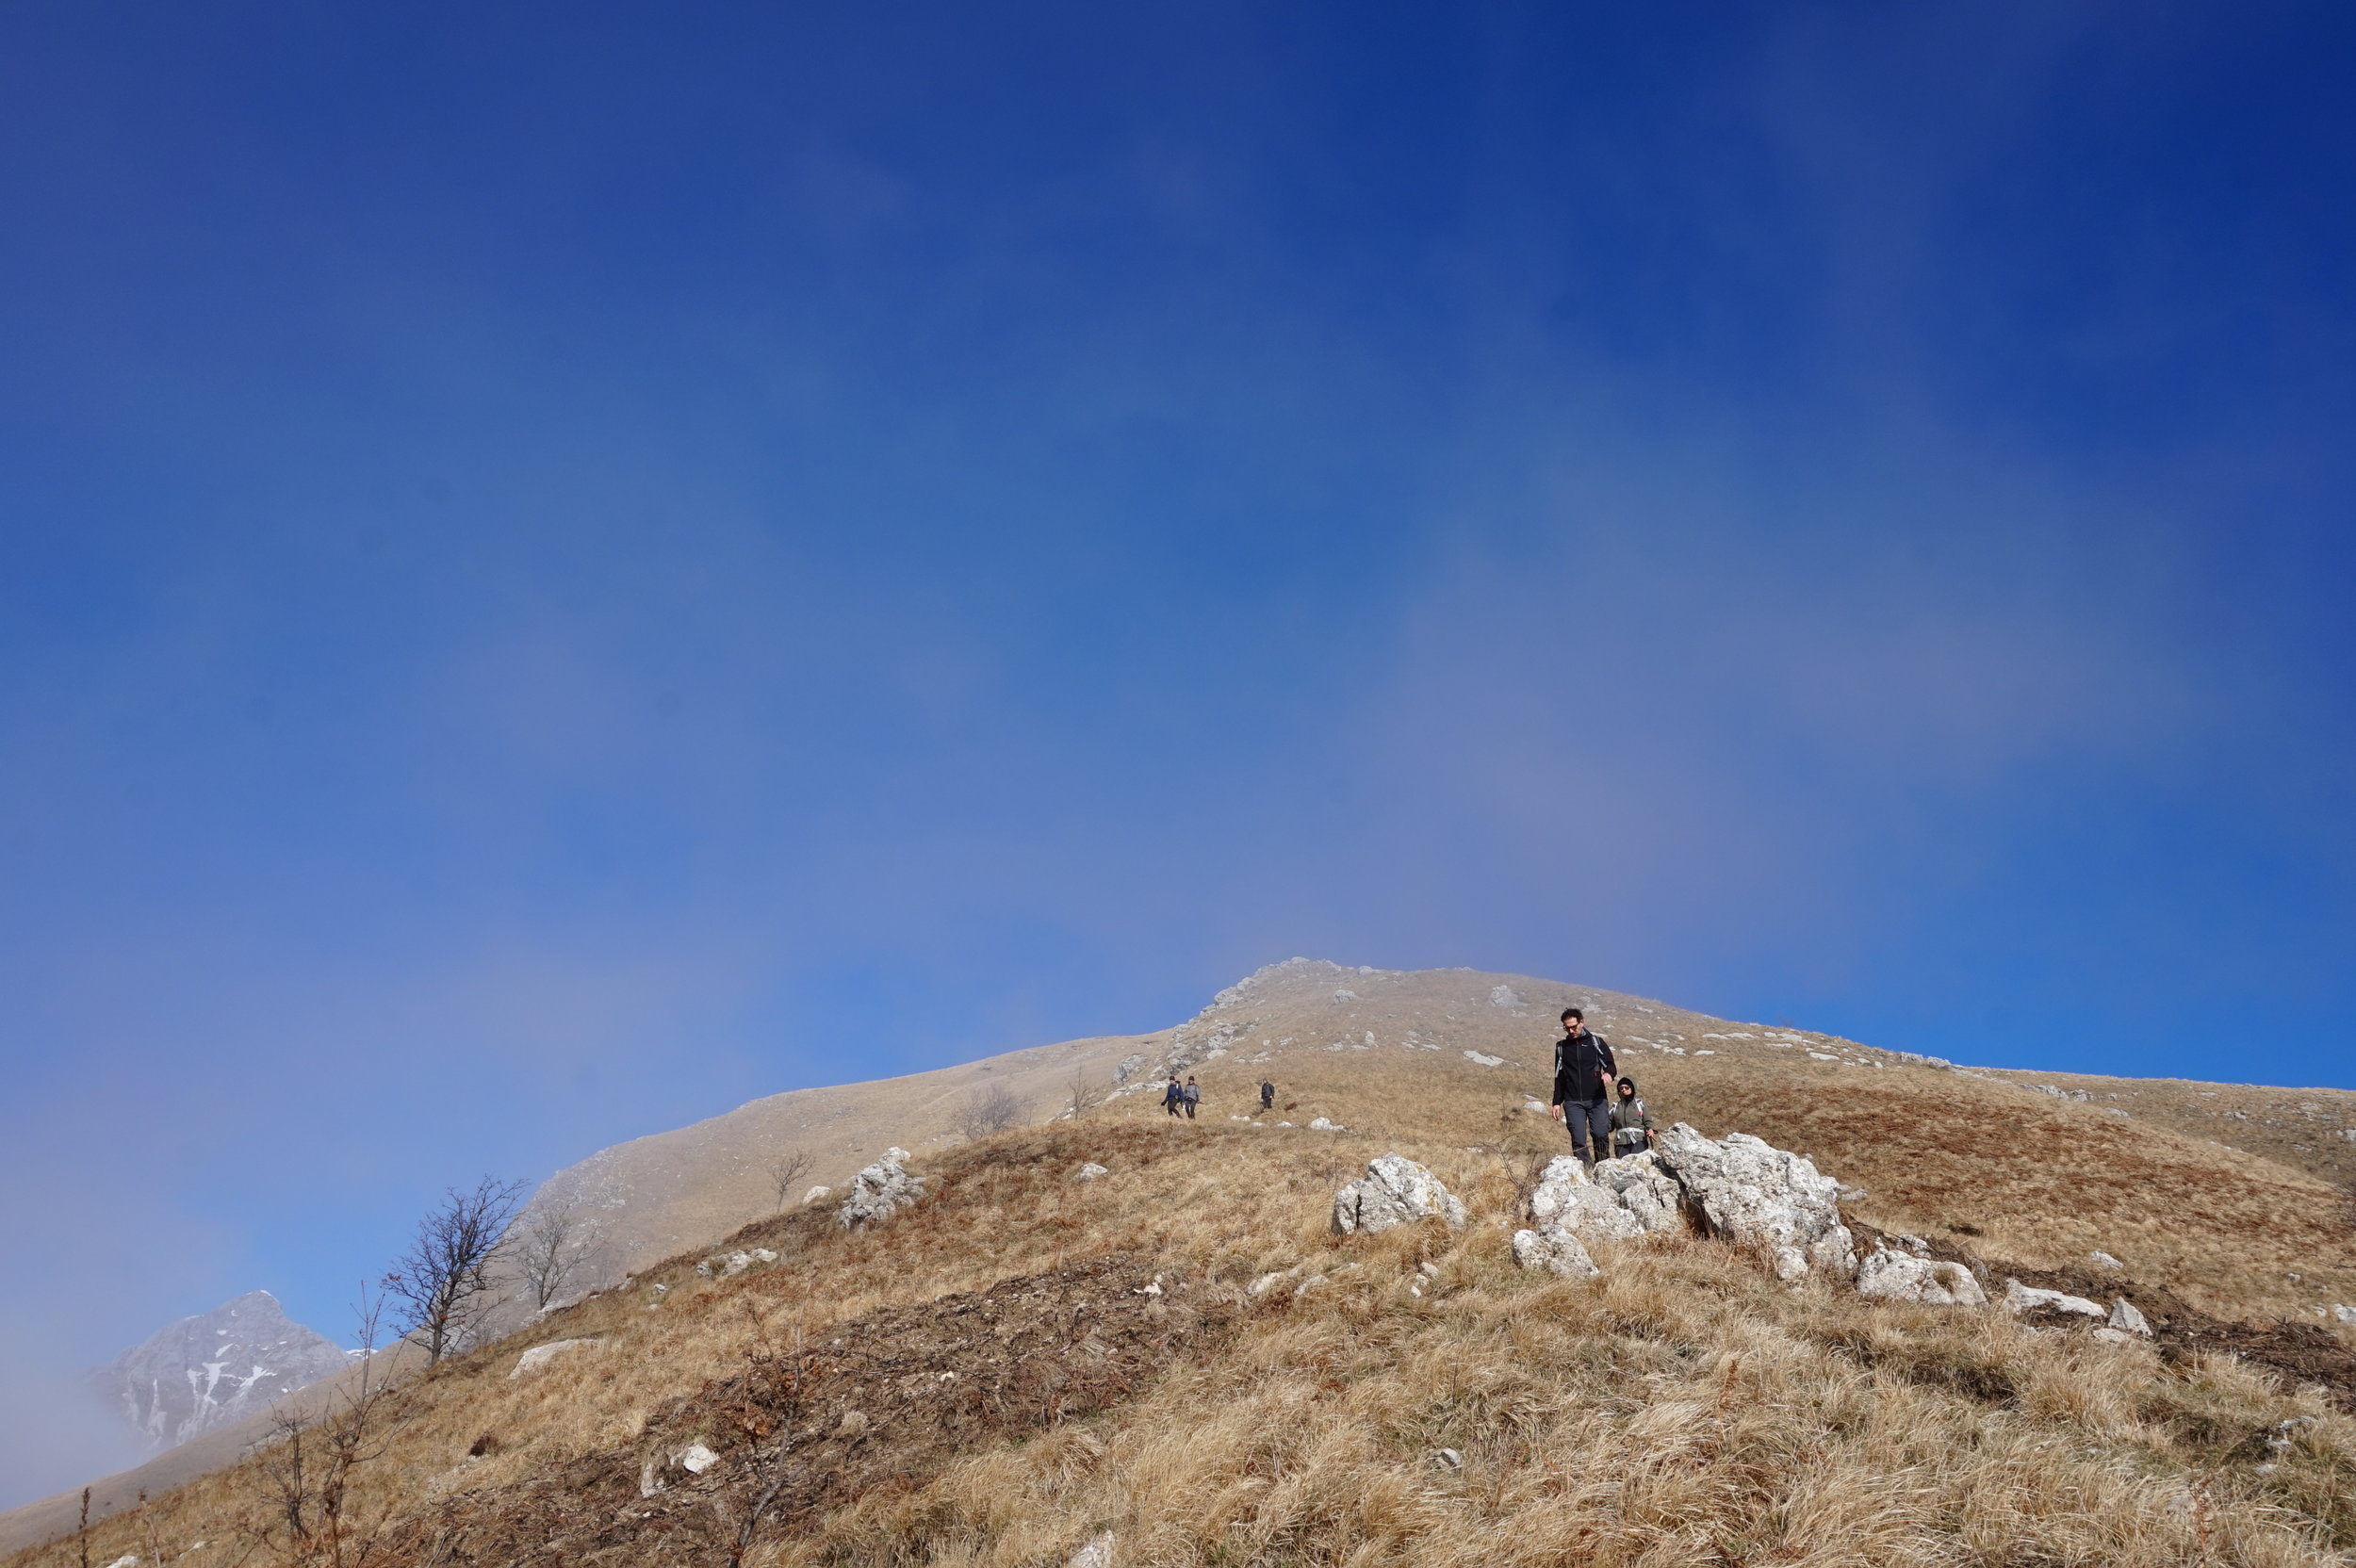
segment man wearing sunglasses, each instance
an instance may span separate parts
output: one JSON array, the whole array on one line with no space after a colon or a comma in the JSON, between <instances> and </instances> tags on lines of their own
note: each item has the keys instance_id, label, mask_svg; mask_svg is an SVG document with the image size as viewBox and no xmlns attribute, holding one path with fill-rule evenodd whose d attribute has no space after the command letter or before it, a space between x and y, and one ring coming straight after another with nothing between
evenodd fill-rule
<instances>
[{"instance_id":1,"label":"man wearing sunglasses","mask_svg":"<svg viewBox=\"0 0 2356 1568\"><path fill-rule=\"evenodd\" d=\"M1608 1155L1612 1088L1616 1077L1616 1061L1606 1039L1587 1030L1580 1007L1565 1007L1561 1016L1564 1035L1556 1044L1551 1116L1568 1127L1575 1153L1588 1168Z\"/></svg>"}]
</instances>

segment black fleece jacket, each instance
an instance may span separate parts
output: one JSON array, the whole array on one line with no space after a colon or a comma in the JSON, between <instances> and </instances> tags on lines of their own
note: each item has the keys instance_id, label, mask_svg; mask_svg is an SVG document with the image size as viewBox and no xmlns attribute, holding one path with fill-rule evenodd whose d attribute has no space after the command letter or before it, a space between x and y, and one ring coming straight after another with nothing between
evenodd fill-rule
<instances>
[{"instance_id":1,"label":"black fleece jacket","mask_svg":"<svg viewBox=\"0 0 2356 1568\"><path fill-rule=\"evenodd\" d=\"M1601 1074L1608 1072L1616 1075L1616 1062L1608 1041L1590 1031L1578 1036L1567 1036L1556 1042L1552 1104L1579 1103L1589 1104L1609 1101L1610 1095Z\"/></svg>"}]
</instances>

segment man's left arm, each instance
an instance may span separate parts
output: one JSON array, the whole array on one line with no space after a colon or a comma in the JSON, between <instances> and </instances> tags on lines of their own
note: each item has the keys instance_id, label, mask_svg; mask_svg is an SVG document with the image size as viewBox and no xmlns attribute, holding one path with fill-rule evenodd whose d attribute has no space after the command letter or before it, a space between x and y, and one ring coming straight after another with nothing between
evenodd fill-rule
<instances>
[{"instance_id":1,"label":"man's left arm","mask_svg":"<svg viewBox=\"0 0 2356 1568\"><path fill-rule=\"evenodd\" d=\"M1603 1037L1595 1036L1596 1048L1601 1061L1604 1081L1608 1084L1617 1077L1616 1060L1611 1045Z\"/></svg>"}]
</instances>

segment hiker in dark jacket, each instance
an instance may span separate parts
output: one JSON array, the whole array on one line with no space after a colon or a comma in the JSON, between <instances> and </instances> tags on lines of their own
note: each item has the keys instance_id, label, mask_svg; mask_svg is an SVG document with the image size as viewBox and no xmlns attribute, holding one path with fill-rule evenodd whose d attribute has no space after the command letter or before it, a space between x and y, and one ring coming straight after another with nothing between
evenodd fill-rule
<instances>
[{"instance_id":1,"label":"hiker in dark jacket","mask_svg":"<svg viewBox=\"0 0 2356 1568\"><path fill-rule=\"evenodd\" d=\"M1638 1094L1632 1078L1623 1076L1618 1081L1616 1098L1612 1101L1610 1117L1612 1156L1619 1159L1643 1152L1658 1143L1658 1135L1654 1121Z\"/></svg>"},{"instance_id":2,"label":"hiker in dark jacket","mask_svg":"<svg viewBox=\"0 0 2356 1568\"><path fill-rule=\"evenodd\" d=\"M1184 1099L1184 1086L1178 1078L1173 1074L1167 1086L1164 1102L1167 1116L1175 1117L1181 1116L1181 1108Z\"/></svg>"},{"instance_id":3,"label":"hiker in dark jacket","mask_svg":"<svg viewBox=\"0 0 2356 1568\"><path fill-rule=\"evenodd\" d=\"M1182 1098L1186 1119L1195 1119L1201 1098L1201 1089L1194 1076L1190 1074L1186 1081Z\"/></svg>"},{"instance_id":4,"label":"hiker in dark jacket","mask_svg":"<svg viewBox=\"0 0 2356 1568\"><path fill-rule=\"evenodd\" d=\"M1565 1035L1556 1043L1551 1115L1568 1128L1575 1153L1589 1167L1608 1155L1611 1087L1616 1076L1616 1062L1606 1039L1586 1030L1581 1008L1568 1006L1561 1015Z\"/></svg>"},{"instance_id":5,"label":"hiker in dark jacket","mask_svg":"<svg viewBox=\"0 0 2356 1568\"><path fill-rule=\"evenodd\" d=\"M1275 1087L1272 1082L1265 1080L1260 1086L1260 1102L1264 1112L1272 1108L1275 1095Z\"/></svg>"}]
</instances>

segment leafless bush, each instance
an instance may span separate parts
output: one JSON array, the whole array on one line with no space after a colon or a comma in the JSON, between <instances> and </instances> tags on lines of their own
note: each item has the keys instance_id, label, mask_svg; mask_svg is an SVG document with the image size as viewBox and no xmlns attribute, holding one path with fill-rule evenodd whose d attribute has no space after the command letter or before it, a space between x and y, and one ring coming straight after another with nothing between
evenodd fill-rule
<instances>
[{"instance_id":1,"label":"leafless bush","mask_svg":"<svg viewBox=\"0 0 2356 1568\"><path fill-rule=\"evenodd\" d=\"M382 1282L383 1292L401 1312L401 1333L415 1338L427 1351L430 1364L462 1346L495 1282L491 1270L515 1215L524 1186L484 1176L471 1191L449 1188L442 1202L423 1218L410 1247Z\"/></svg>"},{"instance_id":2,"label":"leafless bush","mask_svg":"<svg viewBox=\"0 0 2356 1568\"><path fill-rule=\"evenodd\" d=\"M258 1453L254 1472L264 1508L244 1528L250 1545L281 1562L321 1565L325 1568L362 1568L382 1559L384 1516L368 1517L356 1507L353 1489L360 1469L384 1452L384 1403L393 1390L373 1361L385 1298L364 1288L355 1310L360 1319L360 1355L349 1384L330 1391L325 1405L307 1413L298 1408L278 1413Z\"/></svg>"},{"instance_id":3,"label":"leafless bush","mask_svg":"<svg viewBox=\"0 0 2356 1568\"><path fill-rule=\"evenodd\" d=\"M750 1325L744 1350L754 1386L761 1389L776 1423L772 1443L756 1443L750 1454L753 1492L737 1525L735 1538L728 1560L728 1568L743 1568L763 1520L786 1484L795 1431L805 1413L804 1396L810 1371L803 1330L798 1324L791 1331L791 1348L771 1331L769 1320L757 1304L747 1301L744 1307ZM724 1522L729 1519L724 1504L719 1506Z\"/></svg>"},{"instance_id":4,"label":"leafless bush","mask_svg":"<svg viewBox=\"0 0 2356 1568\"><path fill-rule=\"evenodd\" d=\"M812 1157L802 1150L793 1150L774 1158L766 1169L776 1196L777 1207L781 1211L791 1200L795 1189L812 1168Z\"/></svg>"},{"instance_id":5,"label":"leafless bush","mask_svg":"<svg viewBox=\"0 0 2356 1568\"><path fill-rule=\"evenodd\" d=\"M1104 1102L1108 1093L1104 1086L1089 1075L1085 1066L1076 1066L1073 1070L1065 1089L1065 1103L1067 1114L1075 1120Z\"/></svg>"},{"instance_id":6,"label":"leafless bush","mask_svg":"<svg viewBox=\"0 0 2356 1568\"><path fill-rule=\"evenodd\" d=\"M1008 1130L1021 1122L1027 1107L1005 1084L996 1084L984 1093L968 1102L957 1117L957 1129L970 1141Z\"/></svg>"},{"instance_id":7,"label":"leafless bush","mask_svg":"<svg viewBox=\"0 0 2356 1568\"><path fill-rule=\"evenodd\" d=\"M545 1309L561 1297L564 1289L588 1266L597 1242L594 1225L581 1217L575 1204L562 1203L530 1211L506 1241L535 1309Z\"/></svg>"}]
</instances>

